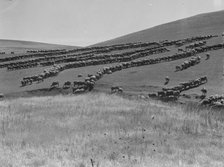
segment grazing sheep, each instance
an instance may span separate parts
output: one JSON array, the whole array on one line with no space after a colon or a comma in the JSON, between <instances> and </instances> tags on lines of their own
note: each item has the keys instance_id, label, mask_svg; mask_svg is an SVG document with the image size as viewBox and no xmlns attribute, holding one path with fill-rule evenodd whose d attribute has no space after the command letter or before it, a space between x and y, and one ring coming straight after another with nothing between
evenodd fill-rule
<instances>
[{"instance_id":1,"label":"grazing sheep","mask_svg":"<svg viewBox=\"0 0 224 167\"><path fill-rule=\"evenodd\" d=\"M0 93L0 99L3 99L5 97L4 94Z\"/></svg>"},{"instance_id":2,"label":"grazing sheep","mask_svg":"<svg viewBox=\"0 0 224 167\"><path fill-rule=\"evenodd\" d=\"M182 94L183 97L186 98L191 99L191 96L186 94Z\"/></svg>"},{"instance_id":3,"label":"grazing sheep","mask_svg":"<svg viewBox=\"0 0 224 167\"><path fill-rule=\"evenodd\" d=\"M85 89L84 88L81 88L77 89L73 89L73 93L75 94L84 93L85 91Z\"/></svg>"},{"instance_id":4,"label":"grazing sheep","mask_svg":"<svg viewBox=\"0 0 224 167\"><path fill-rule=\"evenodd\" d=\"M53 82L50 87L53 88L59 87L59 82Z\"/></svg>"},{"instance_id":5,"label":"grazing sheep","mask_svg":"<svg viewBox=\"0 0 224 167\"><path fill-rule=\"evenodd\" d=\"M205 97L207 93L207 89L205 88L203 88L201 89L202 95L205 95Z\"/></svg>"},{"instance_id":6,"label":"grazing sheep","mask_svg":"<svg viewBox=\"0 0 224 167\"><path fill-rule=\"evenodd\" d=\"M185 51L181 48L178 48L178 52L183 52Z\"/></svg>"},{"instance_id":7,"label":"grazing sheep","mask_svg":"<svg viewBox=\"0 0 224 167\"><path fill-rule=\"evenodd\" d=\"M85 85L86 86L86 90L87 89L90 91L92 91L94 87L94 84L96 83L89 81L87 81Z\"/></svg>"},{"instance_id":8,"label":"grazing sheep","mask_svg":"<svg viewBox=\"0 0 224 167\"><path fill-rule=\"evenodd\" d=\"M201 103L203 105L211 105L220 107L224 107L224 95L213 95L209 97L208 98L203 100Z\"/></svg>"},{"instance_id":9,"label":"grazing sheep","mask_svg":"<svg viewBox=\"0 0 224 167\"><path fill-rule=\"evenodd\" d=\"M123 88L119 87L118 90L119 93L123 93Z\"/></svg>"},{"instance_id":10,"label":"grazing sheep","mask_svg":"<svg viewBox=\"0 0 224 167\"><path fill-rule=\"evenodd\" d=\"M81 81L74 81L73 83L74 87L78 87L86 85L85 84L85 82Z\"/></svg>"},{"instance_id":11,"label":"grazing sheep","mask_svg":"<svg viewBox=\"0 0 224 167\"><path fill-rule=\"evenodd\" d=\"M153 98L157 97L157 94L153 93L149 93L148 96L152 98Z\"/></svg>"},{"instance_id":12,"label":"grazing sheep","mask_svg":"<svg viewBox=\"0 0 224 167\"><path fill-rule=\"evenodd\" d=\"M38 83L43 82L43 77L39 76L38 75L37 82Z\"/></svg>"},{"instance_id":13,"label":"grazing sheep","mask_svg":"<svg viewBox=\"0 0 224 167\"><path fill-rule=\"evenodd\" d=\"M170 88L162 88L162 91L157 92L157 96L162 99L169 100L177 100L179 97L181 92L184 91L194 88L206 83L207 81L207 77L205 76L194 80L192 80L187 82L183 82L181 83L177 86ZM205 88L201 91L203 92L202 96L199 97L202 99L204 99L206 95L207 91ZM185 97L184 94L183 96Z\"/></svg>"},{"instance_id":14,"label":"grazing sheep","mask_svg":"<svg viewBox=\"0 0 224 167\"><path fill-rule=\"evenodd\" d=\"M181 69L181 66L176 66L176 71L181 71L182 67Z\"/></svg>"},{"instance_id":15,"label":"grazing sheep","mask_svg":"<svg viewBox=\"0 0 224 167\"><path fill-rule=\"evenodd\" d=\"M111 86L111 93L117 93L115 92L122 93L123 93L123 89L122 88L117 86L113 86L112 88Z\"/></svg>"},{"instance_id":16,"label":"grazing sheep","mask_svg":"<svg viewBox=\"0 0 224 167\"><path fill-rule=\"evenodd\" d=\"M161 44L155 43L154 44L162 46L167 46L174 45L181 46L185 44L195 42L202 47L194 47L183 52L180 52L170 56L165 56L161 58L156 58L136 60L150 55L160 53L166 52L169 50L166 48L161 48L143 49L121 53L115 54L102 55L98 55L98 53L104 53L114 50L118 50L126 48L135 48L145 46L150 46L150 43L137 43L123 44L115 46L109 46L103 47L98 50L94 48L88 48L88 52L92 52L88 55L84 56L80 56L80 58L74 57L72 55L62 56L53 56L51 52L48 57L48 54L41 55L40 58L34 60L22 61L18 63L14 64L10 63L0 65L0 69L6 67L11 70L21 69L34 67L40 65L44 66L48 66L52 65L51 69L46 69L43 73L45 74L41 77L44 79L58 75L61 71L70 69L74 68L78 68L87 66L98 65L113 63L121 63L118 65L114 65L110 67L104 67L102 71L98 78L105 74L111 74L117 71L129 68L147 65L157 64L159 63L173 61L193 56L194 55L200 53L224 48L224 44L219 44L207 46L201 46L205 42L197 42L203 40L210 39L216 36L209 35L211 36L201 36L189 38L173 41L163 41ZM25 86L34 82L36 82L39 80L34 76L30 76L28 80L24 80L23 85ZM24 55L22 56L11 56L10 60L15 60L26 58L31 58L35 55ZM188 65L184 64L183 67L192 66L193 62L187 61ZM1 62L7 61L10 59L8 57L6 58L0 58ZM200 57L196 60L200 62ZM63 63L63 66L58 64ZM63 50L60 51L64 54Z\"/></svg>"},{"instance_id":17,"label":"grazing sheep","mask_svg":"<svg viewBox=\"0 0 224 167\"><path fill-rule=\"evenodd\" d=\"M67 89L70 88L71 84L71 82L70 81L66 81L63 86L63 89Z\"/></svg>"},{"instance_id":18,"label":"grazing sheep","mask_svg":"<svg viewBox=\"0 0 224 167\"><path fill-rule=\"evenodd\" d=\"M206 55L206 60L210 59L210 54L208 52Z\"/></svg>"},{"instance_id":19,"label":"grazing sheep","mask_svg":"<svg viewBox=\"0 0 224 167\"><path fill-rule=\"evenodd\" d=\"M170 80L168 76L166 76L164 85L167 85L168 84Z\"/></svg>"}]
</instances>

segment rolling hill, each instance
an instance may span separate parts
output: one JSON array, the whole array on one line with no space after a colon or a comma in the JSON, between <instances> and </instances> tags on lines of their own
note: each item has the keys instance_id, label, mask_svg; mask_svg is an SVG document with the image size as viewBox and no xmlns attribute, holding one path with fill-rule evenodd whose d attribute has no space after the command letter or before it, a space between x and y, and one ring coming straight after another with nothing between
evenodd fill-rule
<instances>
[{"instance_id":1,"label":"rolling hill","mask_svg":"<svg viewBox=\"0 0 224 167\"><path fill-rule=\"evenodd\" d=\"M20 41L0 41L0 47L13 52L1 53L0 62L0 154L0 166L63 166L91 167L112 166L131 166L135 167L148 166L223 166L224 162L223 135L224 118L223 109L213 110L216 106L205 108L200 106L201 99L195 97L202 94L201 88L205 87L208 96L216 94L221 95L224 91L224 77L223 73L224 47L222 33L224 11L212 13L200 15L159 26L102 43L96 45L110 45L105 47L99 47L72 49L75 47ZM172 88L178 85L182 85L177 90L181 90L176 97L177 102L185 105L180 105L172 102L167 104L150 98L149 93L155 97L161 93L162 88ZM54 50L32 53L26 50L45 49L67 49L62 51ZM129 43L129 42L166 40L170 41L147 43ZM114 85L120 88L116 95L111 91ZM164 83L167 76L170 78L169 83ZM206 78L207 81L202 83L199 78ZM52 83L56 83L57 87L52 87ZM172 41L176 39L183 39L178 41ZM177 70L177 65L182 70ZM19 52L14 54L13 50ZM197 60L197 63L190 63ZM113 45L119 43L123 45ZM184 67L187 63L189 67ZM182 91L183 85L186 85Z\"/></svg>"},{"instance_id":2,"label":"rolling hill","mask_svg":"<svg viewBox=\"0 0 224 167\"><path fill-rule=\"evenodd\" d=\"M16 50L23 49L70 49L77 48L79 47L73 46L62 45L56 44L43 43L39 42L27 41L14 40L0 39L0 50L10 49L14 48L12 49L18 49Z\"/></svg>"},{"instance_id":3,"label":"rolling hill","mask_svg":"<svg viewBox=\"0 0 224 167\"><path fill-rule=\"evenodd\" d=\"M128 68L109 75L106 75L96 83L94 91L110 92L111 86L120 86L124 88L124 92L135 94L146 94L151 92L154 93L164 87L164 80L166 76L170 76L170 82L166 87L172 87L177 85L181 82L184 82L195 79L205 75L208 77L208 82L205 86L208 91L208 95L219 94L224 91L223 72L223 50L210 51L211 59L207 60L204 52L197 55L202 57L200 64L179 72L174 72L176 66L181 64L185 61L191 58L185 58L173 61L151 65ZM197 16L169 23L135 33L96 45L109 45L121 43L152 41L181 39L185 38L189 38L201 35L219 35L218 37L207 40L205 45L215 45L223 42L221 37L222 29L224 26L224 11L198 15ZM14 94L16 92L23 96L25 92L32 96L35 95L45 95L61 93L71 93L71 89L65 91L63 90L47 91L53 81L57 81L60 83L60 87L62 87L65 81L72 81L83 80L90 74L95 74L100 69L106 66L110 66L120 63L118 62L108 64L101 64L75 68L66 69L55 76L45 79L44 82L36 83L22 87L20 82L23 77L31 76L39 74L50 67L38 66L33 68L8 71L4 68L0 69L1 74L0 77L0 92L7 94ZM145 56L145 58L155 58L173 55L178 53L178 47L174 46L168 46L169 52ZM187 91L186 93L191 95L200 94L203 86ZM109 56L118 53L122 54L131 50L135 50L135 48L131 48L129 49L119 50L108 52ZM93 58L108 53L100 52L94 52ZM78 53L84 57L86 56L82 50ZM78 74L82 74L82 78L78 77ZM37 90L36 92L32 90Z\"/></svg>"},{"instance_id":4,"label":"rolling hill","mask_svg":"<svg viewBox=\"0 0 224 167\"><path fill-rule=\"evenodd\" d=\"M157 41L166 39L171 40L185 38L191 36L199 35L212 34L220 34L224 32L224 12L223 10L221 11L203 14L198 15L184 19L179 20L165 24L153 27L154 28L145 29L145 30L133 33L110 40L93 45L96 46L100 46L116 44L124 43L141 41L142 42L153 41Z\"/></svg>"}]
</instances>

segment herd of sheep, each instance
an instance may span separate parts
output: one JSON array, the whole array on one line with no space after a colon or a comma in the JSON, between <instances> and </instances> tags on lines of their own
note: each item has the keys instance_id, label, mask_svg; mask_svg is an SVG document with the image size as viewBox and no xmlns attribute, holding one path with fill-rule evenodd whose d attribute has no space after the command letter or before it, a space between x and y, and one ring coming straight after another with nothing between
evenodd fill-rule
<instances>
[{"instance_id":1,"label":"herd of sheep","mask_svg":"<svg viewBox=\"0 0 224 167\"><path fill-rule=\"evenodd\" d=\"M201 59L201 57L199 56L195 56L197 57L193 57L188 60L184 61L181 65L176 66L176 72L179 71L185 70L186 69L192 66L194 66L200 63Z\"/></svg>"},{"instance_id":2,"label":"herd of sheep","mask_svg":"<svg viewBox=\"0 0 224 167\"><path fill-rule=\"evenodd\" d=\"M111 74L113 72L111 71L116 72L109 67L104 67L101 71L99 68L98 72L95 75L89 74L88 75L84 80L85 81L75 81L72 83L71 81L67 81L63 84L62 89L67 89L72 88L72 92L75 94L82 93L93 90L94 87L96 82L97 81L103 77L103 75L107 74ZM49 90L51 90L59 87L59 83L60 82L56 81L52 83ZM112 93L117 92L115 91L122 92L123 92L123 89L119 87L112 87L111 90Z\"/></svg>"},{"instance_id":3,"label":"herd of sheep","mask_svg":"<svg viewBox=\"0 0 224 167\"><path fill-rule=\"evenodd\" d=\"M122 56L114 58L109 57L105 56L105 59L80 61L75 62L71 63L66 63L62 65L53 65L51 68L44 70L44 72L40 74L32 76L26 77L25 76L21 82L23 87L24 86L34 83L34 82L38 82L47 78L52 77L56 75L60 72L64 70L75 68L90 66L97 65L109 64L113 63L126 62L135 59L143 57L157 53L161 53L167 51L165 48L159 48L157 49L152 49L146 52L142 52L128 56ZM153 58L152 61L153 63ZM133 60L132 62L134 62Z\"/></svg>"},{"instance_id":4,"label":"herd of sheep","mask_svg":"<svg viewBox=\"0 0 224 167\"><path fill-rule=\"evenodd\" d=\"M224 95L213 95L211 96L210 96L202 101L201 104L203 105L216 106L221 107L219 106L223 107L224 105Z\"/></svg>"},{"instance_id":5,"label":"herd of sheep","mask_svg":"<svg viewBox=\"0 0 224 167\"><path fill-rule=\"evenodd\" d=\"M16 70L30 68L40 66L50 66L65 63L71 63L83 61L93 61L97 60L112 61L118 59L119 59L123 61L129 61L126 59L131 58L130 55L133 55L139 53L144 53L151 54L162 51L169 51L164 48L159 48L157 47L152 49L151 47L147 47L149 48L140 49L138 50L125 52L121 54L122 53L116 54L104 54L96 55L90 54L86 55L76 54L76 56L72 55L67 55L50 57L46 58L41 58L30 60L12 63L8 63L2 64L2 67L7 67L8 70ZM122 57L126 57L124 58L122 59Z\"/></svg>"},{"instance_id":6,"label":"herd of sheep","mask_svg":"<svg viewBox=\"0 0 224 167\"><path fill-rule=\"evenodd\" d=\"M191 49L196 47L200 47L206 45L206 41L198 41L200 42L196 42L189 45L185 46L186 49Z\"/></svg>"},{"instance_id":7,"label":"herd of sheep","mask_svg":"<svg viewBox=\"0 0 224 167\"><path fill-rule=\"evenodd\" d=\"M60 72L64 70L88 66L107 64L123 62L119 64L123 67L120 68L128 68L137 66L141 66L155 64L165 62L173 61L193 56L196 54L209 51L212 50L216 50L224 48L224 44L217 44L215 45L197 48L187 51L169 56L165 56L160 58L147 58L140 60L134 60L136 59L148 56L149 55L157 53L161 53L167 51L167 49L165 48L157 48L155 49L153 48L147 51L142 52L130 55L131 56L121 56L114 58L109 57L105 56L105 59L80 61L75 62L71 63L66 63L62 65L55 65L48 69L44 70L44 72L40 74L28 77L24 77L22 81L21 82L22 86L25 86L33 83L34 82L38 82L42 81L47 78L55 76Z\"/></svg>"},{"instance_id":8,"label":"herd of sheep","mask_svg":"<svg viewBox=\"0 0 224 167\"><path fill-rule=\"evenodd\" d=\"M90 59L98 54L102 54L109 53L109 52L127 49L134 49L148 47L162 47L174 45L177 46L181 44L184 44L202 40L204 40L216 37L216 36L209 35L207 36L201 36L189 38L187 38L180 40L166 41L162 41L158 43L156 42L147 42L143 43L141 42L135 43L131 43L115 45L99 47L92 47L82 48L70 50L50 50L42 51L44 50L36 51L27 51L33 53L33 54L20 55L1 58L0 59L0 63L9 61L18 61L16 62L12 62L1 64L0 64L0 68L6 68L9 70L16 70L36 67L39 66L50 66L56 64L71 62L78 61L81 59L86 60ZM120 55L116 55L113 54L109 55L105 55L111 57L118 56ZM100 55L93 59L99 59ZM129 54L133 54L136 52L129 52ZM29 57L29 60L25 60L23 59L28 59ZM101 56L103 59L102 55Z\"/></svg>"},{"instance_id":9,"label":"herd of sheep","mask_svg":"<svg viewBox=\"0 0 224 167\"><path fill-rule=\"evenodd\" d=\"M206 76L203 76L203 77L193 80L192 80L185 82L181 83L178 85L174 87L170 88L163 88L162 91L157 92L157 94L152 93L147 95L150 97L158 97L159 99L166 100L177 100L179 97L181 92L186 91L190 89L192 89L200 86L207 83L208 80ZM201 99L204 99L206 95L207 91L208 90L202 90L203 94L202 96L201 94Z\"/></svg>"},{"instance_id":10,"label":"herd of sheep","mask_svg":"<svg viewBox=\"0 0 224 167\"><path fill-rule=\"evenodd\" d=\"M222 49L224 48L224 44L207 45L206 39L207 40L218 36L215 35L205 35L207 36L202 36L187 38L179 40L174 40L170 41L166 40L158 42L148 42L142 43L142 42L96 47L91 47L68 50L63 49L59 50L36 50L27 51L27 54L0 58L0 68L6 68L9 70L17 70L42 66L51 66L50 68L46 69L41 73L36 75L24 77L21 81L21 86L27 86L35 83L39 83L50 77L53 77L57 75L62 71L74 68L115 63L116 64L101 69L94 75L89 74L83 81L73 81L75 82L66 81L62 88L67 89L72 88L72 92L75 94L90 91L94 88L96 82L106 74L109 74L129 68L155 64L183 59L190 57L190 59L185 61L180 65L176 67L176 72L184 70L200 63L201 59L197 54L214 50ZM203 77L193 80L181 83L175 87L169 88L164 88L155 94L149 94L149 97L156 97L165 100L176 100L180 97L180 93L207 83L207 77L203 75ZM207 91L204 87L201 91L202 95L199 97L203 100L201 104L208 105L213 105L217 104L224 105L224 97L216 95L206 98ZM149 58L150 55L171 51L166 47L173 46L178 47L178 52L172 55L155 58ZM121 93L124 91L120 86L111 87L111 93ZM51 84L50 90L54 89L59 87L59 82L56 81ZM206 60L210 59L210 54L206 53ZM166 79L165 85L169 84L169 76ZM186 45L184 49L179 48L184 45ZM3 51L0 54L5 54ZM109 53L114 51L116 53Z\"/></svg>"}]
</instances>

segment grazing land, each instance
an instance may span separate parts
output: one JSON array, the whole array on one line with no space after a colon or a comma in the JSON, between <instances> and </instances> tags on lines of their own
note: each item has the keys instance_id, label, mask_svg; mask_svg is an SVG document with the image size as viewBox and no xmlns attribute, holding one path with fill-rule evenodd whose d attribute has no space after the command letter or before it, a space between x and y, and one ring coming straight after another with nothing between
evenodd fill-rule
<instances>
[{"instance_id":1,"label":"grazing land","mask_svg":"<svg viewBox=\"0 0 224 167\"><path fill-rule=\"evenodd\" d=\"M168 88L176 86L180 83L206 76L209 81L204 85L190 89L184 93L193 96L200 96L202 87L206 87L208 96L218 94L224 91L223 80L223 48L204 50L203 49L207 47L212 47L223 43L222 29L223 25L222 19L220 19L224 14L223 10L219 12L204 14L170 23L132 34L119 38L120 40L115 39L110 42L102 43L93 47L77 48L60 47L55 49L50 47L43 49L32 49L26 50L21 48L19 53L15 50L13 54L7 52L1 55L0 70L1 74L0 79L0 92L9 97L16 96L38 95L57 94L57 91L51 92L45 90L49 89L53 82L59 82L61 88L66 81L74 82L75 81L84 81L89 74L94 75L105 67L121 65L122 70L117 70L109 75L105 75L98 81L94 84L94 90L104 92L109 92L111 86L122 86L125 92L135 94L141 94L156 93L165 87ZM152 59L162 59L189 51L190 52L195 49L199 50L195 56L201 56L200 63L189 67L181 71L175 72L176 66L179 66L192 57L188 56L173 60L169 60L152 63ZM12 44L4 40L1 45L6 48L10 48ZM186 41L186 39L191 39L208 36L212 35L215 37ZM134 65L136 61L150 61L148 64ZM167 75L171 81L164 87L164 80ZM37 44L31 43L32 48L41 48L42 44ZM132 63L130 68L123 68L123 63ZM65 91L62 88L58 93L63 92L72 93L71 89ZM28 45L27 42L19 42L19 45ZM208 52L210 55L210 59L205 59ZM204 42L203 46L197 44L197 42ZM13 46L17 46L18 42L14 42ZM188 45L194 45L189 49ZM176 27L174 31L172 27ZM78 77L80 73L82 77ZM136 38L136 41L131 40Z\"/></svg>"},{"instance_id":2,"label":"grazing land","mask_svg":"<svg viewBox=\"0 0 224 167\"><path fill-rule=\"evenodd\" d=\"M32 166L36 167L43 166L50 166L54 167L61 166L69 167L73 166L82 167L92 166L96 167L109 166L168 166L172 167L179 166L223 166L224 162L223 135L224 131L223 114L220 110L215 112L209 109L201 109L194 105L183 106L179 106L171 104L166 104L156 101L148 101L136 99L129 99L114 95L110 95L99 93L88 94L75 96L66 96L21 98L0 102L0 109L1 113L0 118L1 125L0 134L0 161L2 167L15 166Z\"/></svg>"},{"instance_id":3,"label":"grazing land","mask_svg":"<svg viewBox=\"0 0 224 167\"><path fill-rule=\"evenodd\" d=\"M0 167L17 167L26 166L37 167L46 166L55 167L62 166L69 167L73 166L80 167L110 167L118 166L122 167L163 166L171 167L180 166L203 166L207 167L214 166L220 167L224 166L224 150L223 146L224 122L223 110L224 106L224 72L223 68L224 52L224 41L223 26L224 11L217 12L200 15L155 27L88 47L77 47L20 41L0 40L0 163Z\"/></svg>"}]
</instances>

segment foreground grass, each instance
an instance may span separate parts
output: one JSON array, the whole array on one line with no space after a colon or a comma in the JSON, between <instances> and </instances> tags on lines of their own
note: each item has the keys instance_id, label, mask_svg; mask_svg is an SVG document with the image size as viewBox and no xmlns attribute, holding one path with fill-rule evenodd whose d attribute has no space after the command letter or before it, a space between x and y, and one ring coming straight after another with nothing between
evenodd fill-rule
<instances>
[{"instance_id":1,"label":"foreground grass","mask_svg":"<svg viewBox=\"0 0 224 167\"><path fill-rule=\"evenodd\" d=\"M44 166L56 167L60 166L73 167L92 167L147 166L222 166L224 165L223 125L221 115L215 116L212 111L205 110L199 111L194 107L183 108L179 106L167 105L157 102L142 101L125 99L114 95L96 94L86 94L88 95L47 97L37 98L24 98L13 100L0 102L0 167L14 167L31 166L35 167Z\"/></svg>"}]
</instances>

